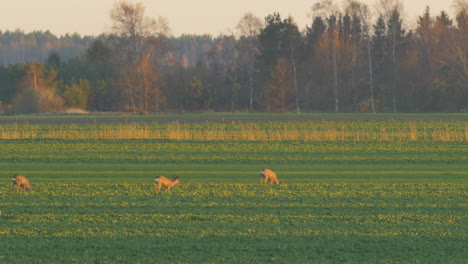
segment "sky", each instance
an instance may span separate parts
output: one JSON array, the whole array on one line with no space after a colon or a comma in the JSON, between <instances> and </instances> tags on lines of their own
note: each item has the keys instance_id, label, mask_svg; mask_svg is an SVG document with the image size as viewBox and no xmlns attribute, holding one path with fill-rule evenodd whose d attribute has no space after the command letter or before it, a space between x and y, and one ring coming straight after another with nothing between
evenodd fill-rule
<instances>
[{"instance_id":1,"label":"sky","mask_svg":"<svg viewBox=\"0 0 468 264\"><path fill-rule=\"evenodd\" d=\"M273 12L279 12L282 18L292 16L301 30L311 24L310 11L314 0L184 0L142 0L138 1L130 0L130 2L141 2L146 8L145 14L150 17L156 18L160 16L167 18L174 37L183 34L209 34L216 36L232 32L242 16L247 12L251 12L262 19ZM82 35L96 35L109 32L111 22L109 14L116 0L0 0L0 31L20 29L27 33L36 30L49 31L58 36L68 33L78 33ZM453 17L452 0L401 0L404 5L404 13L408 21L406 23L411 27L416 24L416 18L424 12L426 6L430 6L432 14L439 14L442 9L446 11ZM360 0L373 7L375 0ZM344 0L335 0L335 3L340 3Z\"/></svg>"}]
</instances>

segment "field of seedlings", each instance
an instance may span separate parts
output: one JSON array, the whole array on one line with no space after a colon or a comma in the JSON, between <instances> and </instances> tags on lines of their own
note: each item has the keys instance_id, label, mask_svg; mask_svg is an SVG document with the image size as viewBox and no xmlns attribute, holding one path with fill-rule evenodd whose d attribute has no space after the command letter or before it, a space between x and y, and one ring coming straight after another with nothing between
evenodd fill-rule
<instances>
[{"instance_id":1,"label":"field of seedlings","mask_svg":"<svg viewBox=\"0 0 468 264\"><path fill-rule=\"evenodd\" d=\"M0 204L0 263L343 263L465 263L467 249L468 121L462 120L427 120L276 121L89 123L26 123L4 124L0 126ZM180 183L168 191L154 192L154 178L160 174L171 178L176 174L180 175ZM11 177L19 172L30 179L34 192L13 192ZM259 185L260 169L269 168L277 172L282 185Z\"/></svg>"}]
</instances>

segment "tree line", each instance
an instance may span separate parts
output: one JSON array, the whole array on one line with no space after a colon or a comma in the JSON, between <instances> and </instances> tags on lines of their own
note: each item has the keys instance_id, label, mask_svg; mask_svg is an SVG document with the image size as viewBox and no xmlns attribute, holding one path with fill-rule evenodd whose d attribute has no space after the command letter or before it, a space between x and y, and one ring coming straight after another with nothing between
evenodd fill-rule
<instances>
[{"instance_id":1,"label":"tree line","mask_svg":"<svg viewBox=\"0 0 468 264\"><path fill-rule=\"evenodd\" d=\"M270 14L263 20L250 13L243 14L236 28L236 33L214 37L207 35L184 35L172 38L166 18L149 18L142 3L116 2L111 12L112 31L95 38L68 35L58 38L47 32L25 34L20 31L0 33L0 49L4 65L0 67L0 110L9 114L57 112L67 108L77 108L93 111L124 111L143 115L170 112L180 113L202 111L247 112L468 112L468 43L467 39L468 21L468 5L465 0L454 0L456 15L452 18L444 11L433 16L428 6L418 18L416 28L408 30L403 21L401 3L397 0L378 0L376 16L371 16L370 7L355 0L347 0L343 6L336 6L332 0L321 0L312 6L311 24L301 31L292 17L283 18L277 13ZM16 63L5 63L16 59Z\"/></svg>"},{"instance_id":2,"label":"tree line","mask_svg":"<svg viewBox=\"0 0 468 264\"><path fill-rule=\"evenodd\" d=\"M51 52L55 52L59 54L64 61L68 60L74 57L81 56L95 39L95 37L85 36L83 37L76 33L72 35L68 34L58 37L53 34L49 31L35 31L28 33L26 33L18 29L14 31L0 31L0 65L6 67L11 64L22 64L34 61L41 63L45 63Z\"/></svg>"}]
</instances>

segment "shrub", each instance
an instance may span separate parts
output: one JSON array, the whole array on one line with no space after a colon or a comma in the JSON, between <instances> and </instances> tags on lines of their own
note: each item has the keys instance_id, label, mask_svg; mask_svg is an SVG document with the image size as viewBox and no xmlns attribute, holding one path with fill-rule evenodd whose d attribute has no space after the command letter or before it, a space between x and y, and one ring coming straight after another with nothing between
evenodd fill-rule
<instances>
[{"instance_id":1,"label":"shrub","mask_svg":"<svg viewBox=\"0 0 468 264\"><path fill-rule=\"evenodd\" d=\"M62 110L64 105L64 100L60 97L55 94L53 90L47 89L37 89L27 88L17 95L13 101L12 107L12 111L14 114L35 113L39 113L58 112Z\"/></svg>"}]
</instances>

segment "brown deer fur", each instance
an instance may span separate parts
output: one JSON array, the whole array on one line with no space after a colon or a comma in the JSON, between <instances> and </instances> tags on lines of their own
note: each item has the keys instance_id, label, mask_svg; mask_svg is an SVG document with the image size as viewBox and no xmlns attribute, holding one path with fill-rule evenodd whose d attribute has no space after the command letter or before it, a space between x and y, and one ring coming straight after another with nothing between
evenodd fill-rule
<instances>
[{"instance_id":1,"label":"brown deer fur","mask_svg":"<svg viewBox=\"0 0 468 264\"><path fill-rule=\"evenodd\" d=\"M172 181L167 178L164 176L158 176L154 179L157 184L154 189L155 191L157 190L158 190L158 192L163 185L166 189L166 191L169 191L170 188L175 185L180 183L178 174L176 175Z\"/></svg>"},{"instance_id":2,"label":"brown deer fur","mask_svg":"<svg viewBox=\"0 0 468 264\"><path fill-rule=\"evenodd\" d=\"M274 171L267 169L265 169L261 171L260 185L261 184L266 184L268 181L269 180L271 185L272 184L275 183L275 184L279 184L281 183L278 179L276 174Z\"/></svg>"},{"instance_id":3,"label":"brown deer fur","mask_svg":"<svg viewBox=\"0 0 468 264\"><path fill-rule=\"evenodd\" d=\"M33 191L29 181L25 176L18 174L12 178L13 183L13 187L16 192L18 192L19 188L22 187L24 191Z\"/></svg>"}]
</instances>

